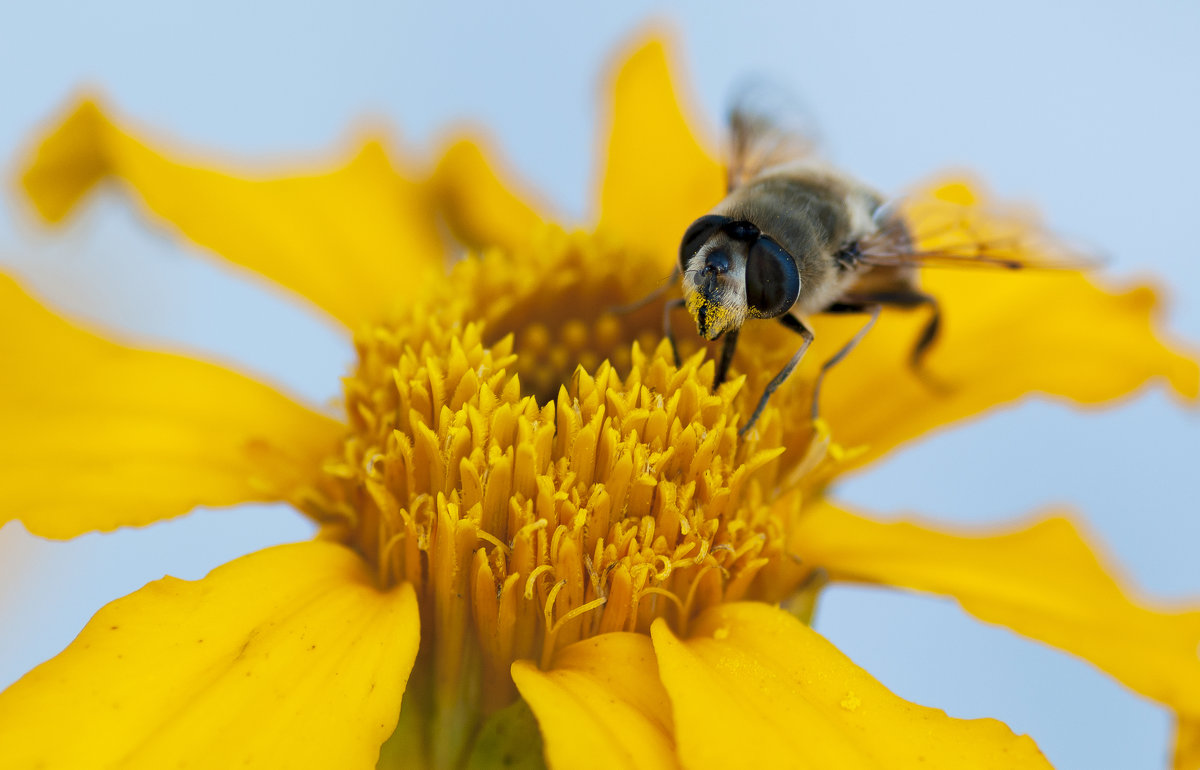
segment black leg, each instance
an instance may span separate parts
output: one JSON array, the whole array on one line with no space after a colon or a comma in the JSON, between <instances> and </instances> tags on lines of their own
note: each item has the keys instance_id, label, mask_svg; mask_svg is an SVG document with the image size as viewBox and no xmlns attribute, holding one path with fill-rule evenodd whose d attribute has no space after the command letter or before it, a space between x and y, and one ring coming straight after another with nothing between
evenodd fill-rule
<instances>
[{"instance_id":1,"label":"black leg","mask_svg":"<svg viewBox=\"0 0 1200 770\"><path fill-rule=\"evenodd\" d=\"M733 358L739 335L741 329L735 328L726 332L724 336L721 354L716 370L712 387L714 391L725 381L727 374Z\"/></svg>"},{"instance_id":2,"label":"black leg","mask_svg":"<svg viewBox=\"0 0 1200 770\"><path fill-rule=\"evenodd\" d=\"M796 332L802 336L803 342L800 348L792 358L770 382L766 387L753 413L747 422L739 430L739 436L742 436L753 427L766 405L769 398L774 392L788 377L803 357L814 338L814 334L803 321L789 314L785 314L778 319L786 327Z\"/></svg>"},{"instance_id":3,"label":"black leg","mask_svg":"<svg viewBox=\"0 0 1200 770\"><path fill-rule=\"evenodd\" d=\"M660 297L667 291L675 286L679 282L681 275L680 269L677 265L665 282L661 284L645 296L629 304L610 308L609 312L618 315L626 314L637 310L649 304Z\"/></svg>"},{"instance_id":4,"label":"black leg","mask_svg":"<svg viewBox=\"0 0 1200 770\"><path fill-rule=\"evenodd\" d=\"M924 358L938 338L941 324L941 312L939 303L935 297L914 289L907 289L848 296L844 302L835 303L827 312L862 312L858 309L871 303L909 309L927 305L931 312L930 318L922 330L910 354L910 365L914 371L920 372Z\"/></svg>"},{"instance_id":5,"label":"black leg","mask_svg":"<svg viewBox=\"0 0 1200 770\"><path fill-rule=\"evenodd\" d=\"M866 324L832 357L822 364L820 371L814 384L812 400L811 415L814 422L819 418L819 396L824 377L831 368L842 360L855 348L878 319L882 305L876 304L857 308L859 312L870 312L870 317ZM850 306L846 305L838 312L850 312Z\"/></svg>"},{"instance_id":6,"label":"black leg","mask_svg":"<svg viewBox=\"0 0 1200 770\"><path fill-rule=\"evenodd\" d=\"M663 316L663 330L664 336L669 342L671 346L673 354L675 366L680 367L682 363L672 327L671 320L671 313L685 306L685 300L681 298L669 301L664 305Z\"/></svg>"},{"instance_id":7,"label":"black leg","mask_svg":"<svg viewBox=\"0 0 1200 770\"><path fill-rule=\"evenodd\" d=\"M941 313L940 306L934 297L922 294L923 304L930 306L931 314L910 355L910 366L915 370L922 370L924 358L936 341L940 331L941 319Z\"/></svg>"}]
</instances>

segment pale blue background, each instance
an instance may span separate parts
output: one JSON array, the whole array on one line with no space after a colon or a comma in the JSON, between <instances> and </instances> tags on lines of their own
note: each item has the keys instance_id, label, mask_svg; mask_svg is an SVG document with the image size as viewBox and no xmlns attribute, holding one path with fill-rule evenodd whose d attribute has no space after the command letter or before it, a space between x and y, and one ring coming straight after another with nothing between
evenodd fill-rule
<instances>
[{"instance_id":1,"label":"pale blue background","mask_svg":"<svg viewBox=\"0 0 1200 770\"><path fill-rule=\"evenodd\" d=\"M1055 226L1113 253L1116 275L1154 274L1171 286L1170 326L1181 336L1200 343L1200 270L1195 182L1199 176L1200 6L1192 2L1108 4L1011 0L974 11L961 2L782 3L735 10L734 4L652 5L621 0L587 13L548 3L467 7L349 2L323 7L298 2L206 2L7 2L0 9L0 156L9 167L19 148L84 83L100 87L123 114L201 147L257 159L310 155L335 145L363 115L385 116L411 148L428 151L447 124L465 121L487 125L511 162L570 218L586 212L595 160L596 87L610 52L649 17L674 19L696 102L714 126L731 85L748 72L765 72L800 91L818 118L834 160L882 189L896 191L947 165L973 168L1001 194L1035 202ZM1164 598L1200 597L1196 473L1200 449L1200 420L1157 391L1114 411L1085 415L1048 403L1030 404L933 437L841 487L843 497L886 514L910 510L953 522L995 522L1056 501L1077 504L1135 585ZM0 216L0 259L56 306L160 346L171 343L231 360L320 404L337 396L337 377L351 361L339 332L289 302L232 278L137 220L116 196L95 202L67 233L47 236L32 225L7 188ZM1060 768L1162 768L1169 724L1163 712L1071 658L970 620L948 601L862 589L835 589L820 610L818 628L900 695L965 717L995 716L1032 735ZM193 515L145 530L55 544L34 540L13 524L0 532L0 686L63 647L98 606L167 573L193 579L241 552L308 535L308 525L282 508L256 507Z\"/></svg>"}]
</instances>

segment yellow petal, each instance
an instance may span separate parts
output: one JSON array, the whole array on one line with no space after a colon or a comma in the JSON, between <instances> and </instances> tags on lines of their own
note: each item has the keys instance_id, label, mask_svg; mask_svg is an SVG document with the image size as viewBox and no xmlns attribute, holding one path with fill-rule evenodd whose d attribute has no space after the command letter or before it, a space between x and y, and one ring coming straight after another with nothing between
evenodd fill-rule
<instances>
[{"instance_id":1,"label":"yellow petal","mask_svg":"<svg viewBox=\"0 0 1200 770\"><path fill-rule=\"evenodd\" d=\"M770 767L775 768L947 768L1049 768L1031 738L1015 735L998 720L954 720L941 711L912 704L895 696L818 634L781 609L758 603L734 603L715 606L697 618L686 640L677 639L660 618L651 629L662 679L672 701L681 763L690 768Z\"/></svg>"},{"instance_id":2,"label":"yellow petal","mask_svg":"<svg viewBox=\"0 0 1200 770\"><path fill-rule=\"evenodd\" d=\"M0 696L0 766L8 768L121 768L209 767L374 768L380 746L396 725L403 691L419 644L416 596L407 584L385 593L375 587L360 558L348 549L322 541L275 547L238 559L193 582L165 578L101 609L65 652L31 672Z\"/></svg>"},{"instance_id":3,"label":"yellow petal","mask_svg":"<svg viewBox=\"0 0 1200 770\"><path fill-rule=\"evenodd\" d=\"M895 446L941 426L1033 393L1051 394L1084 404L1096 404L1122 396L1153 380L1165 381L1180 394L1194 399L1200 390L1200 370L1194 360L1195 350L1185 357L1163 342L1158 321L1158 305L1154 291L1146 287L1111 293L1077 272L1041 270L1002 272L979 270L930 269L922 275L922 287L943 305L943 334L927 356L925 379L913 375L907 360L928 316L922 311L888 311L862 344L832 371L822 393L821 408L836 441L845 446L866 446L866 452L841 464L842 471L872 462ZM863 323L856 319L818 325L818 337L832 327L834 350ZM806 363L813 372L823 358L819 355Z\"/></svg>"},{"instance_id":4,"label":"yellow petal","mask_svg":"<svg viewBox=\"0 0 1200 770\"><path fill-rule=\"evenodd\" d=\"M511 253L525 249L543 221L534 208L506 184L492 167L480 146L473 141L461 140L450 146L443 156L430 182L434 198L449 227L457 238L471 249L479 250L496 246Z\"/></svg>"},{"instance_id":5,"label":"yellow petal","mask_svg":"<svg viewBox=\"0 0 1200 770\"><path fill-rule=\"evenodd\" d=\"M690 128L670 75L664 41L654 39L639 46L616 73L600 198L599 232L630 249L633 258L652 259L661 264L664 277L670 272L677 258L679 242L688 225L721 200L725 193L723 167L704 150Z\"/></svg>"},{"instance_id":6,"label":"yellow petal","mask_svg":"<svg viewBox=\"0 0 1200 770\"><path fill-rule=\"evenodd\" d=\"M1177 729L1173 765L1173 770L1200 770L1200 718L1180 719Z\"/></svg>"},{"instance_id":7,"label":"yellow petal","mask_svg":"<svg viewBox=\"0 0 1200 770\"><path fill-rule=\"evenodd\" d=\"M528 662L516 662L511 670L518 689L536 716L542 732L549 766L558 770L632 768L676 768L670 706L659 679L653 647L645 635L629 633L609 633L574 644L558 653L552 671L543 672Z\"/></svg>"},{"instance_id":8,"label":"yellow petal","mask_svg":"<svg viewBox=\"0 0 1200 770\"><path fill-rule=\"evenodd\" d=\"M0 524L18 517L33 534L64 539L88 531L141 525L187 512L195 506L284 499L315 477L323 459L337 446L343 426L294 402L266 386L215 365L174 355L131 349L105 341L58 318L23 292L10 278L0 276L0 415Z\"/></svg>"},{"instance_id":9,"label":"yellow petal","mask_svg":"<svg viewBox=\"0 0 1200 770\"><path fill-rule=\"evenodd\" d=\"M967 612L1082 657L1136 691L1195 717L1200 716L1200 609L1152 610L1130 598L1069 519L1053 517L1008 532L988 534L950 534L908 522L884 523L861 517L829 504L817 504L806 511L795 534L794 547L798 556L811 565L824 567L833 579L881 584L942 594L956 598Z\"/></svg>"},{"instance_id":10,"label":"yellow petal","mask_svg":"<svg viewBox=\"0 0 1200 770\"><path fill-rule=\"evenodd\" d=\"M85 100L42 142L23 176L22 183L42 216L53 223L61 220L96 183L109 177L125 181L151 212L176 226L183 235L235 263L259 273L306 298L349 326L376 318L402 300L420 295L425 284L443 273L442 251L432 211L419 186L398 176L379 141L366 142L350 162L337 170L310 175L249 179L207 168L174 152L161 151L113 123L94 102Z\"/></svg>"}]
</instances>

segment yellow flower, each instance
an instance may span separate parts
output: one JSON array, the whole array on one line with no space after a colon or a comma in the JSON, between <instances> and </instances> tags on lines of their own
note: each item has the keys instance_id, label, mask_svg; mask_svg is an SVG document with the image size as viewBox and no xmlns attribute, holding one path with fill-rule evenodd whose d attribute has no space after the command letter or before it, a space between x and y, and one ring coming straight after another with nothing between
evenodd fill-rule
<instances>
[{"instance_id":1,"label":"yellow flower","mask_svg":"<svg viewBox=\"0 0 1200 770\"><path fill-rule=\"evenodd\" d=\"M206 362L111 344L52 315L6 278L0 284L3 368L0 378L0 521L19 518L32 533L57 538L155 522L200 506L286 500L323 524L317 541L270 548L233 561L195 583L166 578L102 609L69 648L0 695L0 766L490 767L542 762L552 767L1046 767L1034 743L992 720L962 720L898 699L804 624L822 576L951 595L970 613L1078 655L1179 715L1176 767L1200 761L1200 609L1159 611L1132 601L1068 518L1058 514L1002 533L944 533L913 523L881 523L839 507L823 495L831 480L927 431L1035 391L1100 404L1162 377L1182 396L1197 397L1198 367L1157 340L1149 288L1110 294L1077 273L982 275L944 271L923 281L945 306L946 330L928 364L947 390L936 393L909 373L903 361L923 319L891 313L842 366L822 401L832 435L802 420L816 365L855 331L835 318L820 323L817 347L743 440L736 427L793 343L770 328L744 335L733 381L710 393L713 365L695 340L679 368L658 338L658 310L610 314L667 275L683 228L722 196L722 170L693 136L675 97L660 42L635 50L617 73L595 231L564 234L502 184L474 143L452 146L430 179L415 183L394 170L381 143L369 141L348 165L327 174L247 181L157 151L85 101L43 142L22 181L44 218L59 222L99 180L117 179L185 237L295 292L347 326L358 352L341 421L325 417L250 379ZM965 222L984 216L969 188L952 183L934 193ZM477 253L446 270L440 222Z\"/></svg>"}]
</instances>

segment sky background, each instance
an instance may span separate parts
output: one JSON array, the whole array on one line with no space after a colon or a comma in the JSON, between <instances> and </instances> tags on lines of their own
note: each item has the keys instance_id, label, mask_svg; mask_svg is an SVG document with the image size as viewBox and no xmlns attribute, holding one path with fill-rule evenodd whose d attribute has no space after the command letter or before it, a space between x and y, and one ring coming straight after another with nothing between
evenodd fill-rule
<instances>
[{"instance_id":1,"label":"sky background","mask_svg":"<svg viewBox=\"0 0 1200 770\"><path fill-rule=\"evenodd\" d=\"M414 158L430 155L453 126L482 126L506 159L566 222L586 222L594 191L599 86L613 53L652 21L674 28L682 83L715 137L730 88L749 73L761 73L799 93L819 123L830 159L881 190L898 193L944 168L970 168L1000 196L1036 204L1054 228L1110 253L1116 278L1152 276L1169 289L1168 326L1177 338L1200 344L1200 267L1194 182L1200 175L1199 5L1193 2L1065 3L1013 0L970 11L960 2L650 4L616 0L582 13L558 2L463 5L349 2L321 6L300 2L49 2L0 6L0 159L8 181L30 139L84 86L99 90L121 115L192 146L253 165L336 155L364 119L385 119ZM839 486L839 497L885 516L913 512L954 524L1001 522L1057 502L1074 505L1135 587L1167 600L1200 597L1200 506L1194 480L1200 449L1200 416L1155 389L1114 409L1085 413L1037 400L929 437ZM65 231L45 232L6 183L0 203L0 264L57 309L145 345L183 349L232 363L320 405L332 402L352 351L337 329L289 299L265 291L140 221L119 195L97 196ZM819 609L817 628L899 695L962 717L993 716L1032 736L1059 768L1162 768L1170 730L1165 712L1072 658L969 618L951 601L869 589L834 588ZM267 545L309 537L310 526L282 506L196 512L149 529L54 543L37 540L12 523L0 530L0 687L63 648L99 606L166 574L195 579L222 562Z\"/></svg>"}]
</instances>

